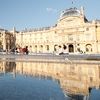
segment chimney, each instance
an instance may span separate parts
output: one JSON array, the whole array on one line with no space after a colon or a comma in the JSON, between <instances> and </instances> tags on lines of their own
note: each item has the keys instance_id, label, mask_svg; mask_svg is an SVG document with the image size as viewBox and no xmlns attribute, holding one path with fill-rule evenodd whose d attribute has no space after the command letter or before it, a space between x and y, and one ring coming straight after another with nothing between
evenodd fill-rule
<instances>
[{"instance_id":1,"label":"chimney","mask_svg":"<svg viewBox=\"0 0 100 100\"><path fill-rule=\"evenodd\" d=\"M81 13L84 17L84 7L81 7Z\"/></svg>"}]
</instances>

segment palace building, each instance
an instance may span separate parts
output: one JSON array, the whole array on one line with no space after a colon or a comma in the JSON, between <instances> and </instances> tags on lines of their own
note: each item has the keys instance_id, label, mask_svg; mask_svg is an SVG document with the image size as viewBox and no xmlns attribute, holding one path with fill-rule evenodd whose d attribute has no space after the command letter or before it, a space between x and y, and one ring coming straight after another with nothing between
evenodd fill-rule
<instances>
[{"instance_id":1,"label":"palace building","mask_svg":"<svg viewBox=\"0 0 100 100\"><path fill-rule=\"evenodd\" d=\"M44 27L40 28L29 29L25 29L19 32L16 32L16 30L13 30L12 35L14 38L15 36L15 45L17 45L21 47L28 46L29 52L40 52L47 53L53 52L58 53L58 46L61 45L61 46L66 45L69 53L75 53L79 51L83 51L85 53L100 53L100 20L94 19L96 20L88 21L88 20L85 15L84 11L84 7L81 7L81 11L74 7L75 8L71 8L64 10L66 11L62 11L57 23L53 26ZM3 44L3 49L12 49L12 46L9 46L10 48L7 47L7 45L6 43L4 47L4 41ZM7 41L6 39L5 41Z\"/></svg>"},{"instance_id":2,"label":"palace building","mask_svg":"<svg viewBox=\"0 0 100 100\"><path fill-rule=\"evenodd\" d=\"M15 34L14 28L13 30L9 32L9 31L4 29L0 29L0 50L9 50L15 46L15 38L16 38L14 34Z\"/></svg>"}]
</instances>

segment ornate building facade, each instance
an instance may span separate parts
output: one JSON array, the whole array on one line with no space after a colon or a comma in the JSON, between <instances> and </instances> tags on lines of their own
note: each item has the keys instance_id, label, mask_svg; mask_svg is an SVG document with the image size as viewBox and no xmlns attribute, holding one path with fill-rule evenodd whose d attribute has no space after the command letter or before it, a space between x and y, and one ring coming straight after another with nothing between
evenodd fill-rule
<instances>
[{"instance_id":1,"label":"ornate building facade","mask_svg":"<svg viewBox=\"0 0 100 100\"><path fill-rule=\"evenodd\" d=\"M0 29L0 49L5 50L11 50L11 47L12 49L15 45L15 36L14 33L15 35L15 30L13 28L13 30L9 32L9 31L4 29Z\"/></svg>"},{"instance_id":2,"label":"ornate building facade","mask_svg":"<svg viewBox=\"0 0 100 100\"><path fill-rule=\"evenodd\" d=\"M57 53L58 51L58 47L59 45L63 46L64 43L67 47L69 53L76 53L78 51L82 51L86 53L100 53L100 20L95 19L95 20L90 21L89 22L85 16L84 9L84 7L81 7L81 11L76 8L72 8L66 9L67 10L61 12L60 18L58 20L57 24L53 25L55 26L46 27L31 29L26 29L16 33L16 31L14 31L14 35L16 39L15 40L16 43L14 44L18 44L21 47L28 46L29 52L53 52ZM5 50L5 47L4 48Z\"/></svg>"},{"instance_id":3,"label":"ornate building facade","mask_svg":"<svg viewBox=\"0 0 100 100\"><path fill-rule=\"evenodd\" d=\"M19 32L21 33L16 34L16 43L20 45L21 46L25 46L26 44L29 48L29 51L32 52L57 52L58 50L58 46L61 45L65 44L67 47L69 53L74 53L78 51L82 51L88 53L100 53L100 49L99 51L100 45L100 37L99 39L100 31L100 21L98 20L88 21L85 16L84 11L84 7L81 7L81 11L77 10L77 8L74 8L66 9L66 11L61 12L60 19L59 17L58 22L55 26L49 27L45 27L36 29L32 29L28 30L26 29Z\"/></svg>"}]
</instances>

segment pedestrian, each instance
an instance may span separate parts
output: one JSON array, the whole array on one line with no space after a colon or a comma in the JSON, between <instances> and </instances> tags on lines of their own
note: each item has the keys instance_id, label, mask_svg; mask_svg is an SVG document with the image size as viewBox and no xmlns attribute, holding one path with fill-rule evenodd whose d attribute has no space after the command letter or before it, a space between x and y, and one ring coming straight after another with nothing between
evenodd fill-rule
<instances>
[{"instance_id":1,"label":"pedestrian","mask_svg":"<svg viewBox=\"0 0 100 100\"><path fill-rule=\"evenodd\" d=\"M59 46L59 55L62 55L63 54L63 50L61 46Z\"/></svg>"},{"instance_id":2,"label":"pedestrian","mask_svg":"<svg viewBox=\"0 0 100 100\"><path fill-rule=\"evenodd\" d=\"M66 45L64 43L63 48L63 53L68 54L68 50Z\"/></svg>"},{"instance_id":3,"label":"pedestrian","mask_svg":"<svg viewBox=\"0 0 100 100\"><path fill-rule=\"evenodd\" d=\"M17 50L18 52L19 54L21 49L19 46Z\"/></svg>"},{"instance_id":4,"label":"pedestrian","mask_svg":"<svg viewBox=\"0 0 100 100\"><path fill-rule=\"evenodd\" d=\"M28 53L28 46L26 46L25 51L27 55Z\"/></svg>"},{"instance_id":5,"label":"pedestrian","mask_svg":"<svg viewBox=\"0 0 100 100\"><path fill-rule=\"evenodd\" d=\"M22 54L25 54L26 48L24 46L22 49Z\"/></svg>"}]
</instances>

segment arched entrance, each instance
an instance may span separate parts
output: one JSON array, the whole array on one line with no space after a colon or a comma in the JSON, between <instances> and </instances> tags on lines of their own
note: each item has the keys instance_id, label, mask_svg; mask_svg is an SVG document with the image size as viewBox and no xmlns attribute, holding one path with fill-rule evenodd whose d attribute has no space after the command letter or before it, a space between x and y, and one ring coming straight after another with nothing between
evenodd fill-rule
<instances>
[{"instance_id":1,"label":"arched entrance","mask_svg":"<svg viewBox=\"0 0 100 100\"><path fill-rule=\"evenodd\" d=\"M58 50L58 45L56 43L54 46L54 52L56 52L57 54Z\"/></svg>"},{"instance_id":2,"label":"arched entrance","mask_svg":"<svg viewBox=\"0 0 100 100\"><path fill-rule=\"evenodd\" d=\"M39 48L39 52L43 52L43 45L40 45Z\"/></svg>"},{"instance_id":3,"label":"arched entrance","mask_svg":"<svg viewBox=\"0 0 100 100\"><path fill-rule=\"evenodd\" d=\"M69 48L69 52L74 52L74 47L71 43L68 47Z\"/></svg>"},{"instance_id":4,"label":"arched entrance","mask_svg":"<svg viewBox=\"0 0 100 100\"><path fill-rule=\"evenodd\" d=\"M37 45L35 45L35 47L34 50L35 48L34 52L37 52Z\"/></svg>"},{"instance_id":5,"label":"arched entrance","mask_svg":"<svg viewBox=\"0 0 100 100\"><path fill-rule=\"evenodd\" d=\"M29 51L32 52L32 46L30 44L29 49Z\"/></svg>"},{"instance_id":6,"label":"arched entrance","mask_svg":"<svg viewBox=\"0 0 100 100\"><path fill-rule=\"evenodd\" d=\"M48 53L49 49L49 45L46 45L46 50Z\"/></svg>"},{"instance_id":7,"label":"arched entrance","mask_svg":"<svg viewBox=\"0 0 100 100\"><path fill-rule=\"evenodd\" d=\"M86 44L86 52L92 52L92 45L90 44Z\"/></svg>"}]
</instances>

